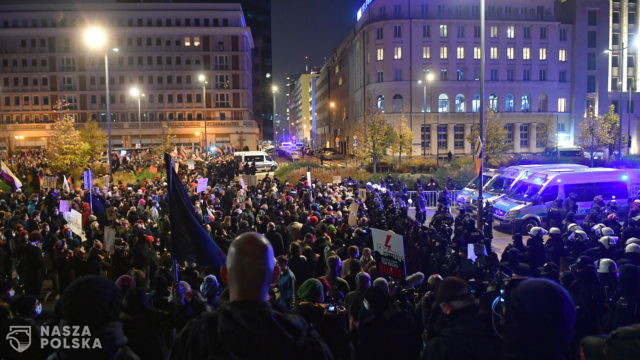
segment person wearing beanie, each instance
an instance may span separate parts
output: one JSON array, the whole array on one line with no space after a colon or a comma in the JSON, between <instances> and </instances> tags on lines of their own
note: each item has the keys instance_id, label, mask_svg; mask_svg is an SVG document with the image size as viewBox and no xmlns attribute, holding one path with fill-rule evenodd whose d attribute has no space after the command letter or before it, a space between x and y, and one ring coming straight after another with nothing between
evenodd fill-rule
<instances>
[{"instance_id":1,"label":"person wearing beanie","mask_svg":"<svg viewBox=\"0 0 640 360\"><path fill-rule=\"evenodd\" d=\"M388 294L382 287L372 286L364 292L363 308L371 315L361 322L355 335L354 343L357 356L361 359L417 359L422 346L417 320L406 311L402 311L400 307L391 301Z\"/></svg>"},{"instance_id":2,"label":"person wearing beanie","mask_svg":"<svg viewBox=\"0 0 640 360\"><path fill-rule=\"evenodd\" d=\"M531 360L558 360L565 359L566 352L573 339L576 316L575 305L571 297L564 288L555 282L547 279L526 279L515 286L506 299L505 322L503 332L506 348L506 359Z\"/></svg>"}]
</instances>

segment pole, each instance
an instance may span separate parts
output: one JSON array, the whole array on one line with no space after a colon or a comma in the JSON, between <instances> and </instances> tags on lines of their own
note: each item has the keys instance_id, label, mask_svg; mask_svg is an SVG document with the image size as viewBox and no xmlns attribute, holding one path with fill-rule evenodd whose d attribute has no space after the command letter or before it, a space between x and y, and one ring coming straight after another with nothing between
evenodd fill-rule
<instances>
[{"instance_id":1,"label":"pole","mask_svg":"<svg viewBox=\"0 0 640 360\"><path fill-rule=\"evenodd\" d=\"M477 220L478 229L482 232L484 227L482 214L483 212L483 193L484 181L483 177L484 165L484 119L485 121L484 108L485 82L485 0L480 0L480 45L481 49L480 58L480 117L479 123L480 141L483 145L480 155L481 160L480 163L479 170L478 207Z\"/></svg>"},{"instance_id":2,"label":"pole","mask_svg":"<svg viewBox=\"0 0 640 360\"><path fill-rule=\"evenodd\" d=\"M426 157L426 140L428 139L422 139L422 137L426 135L425 134L424 130L426 126L426 119L427 103L426 105L427 98L426 77L427 76L425 76L423 88L423 127L421 130L421 143L423 151L423 157Z\"/></svg>"},{"instance_id":3,"label":"pole","mask_svg":"<svg viewBox=\"0 0 640 360\"><path fill-rule=\"evenodd\" d=\"M619 127L618 150L618 160L622 160L622 135L623 135L621 122L622 116L622 102L624 86L625 85L623 81L627 80L622 76L621 76L619 96L619 108L618 112L619 118ZM625 57L625 49L624 40L621 44L621 50L620 48L621 57L618 63L623 64ZM624 75L624 67L621 72L621 75Z\"/></svg>"},{"instance_id":4,"label":"pole","mask_svg":"<svg viewBox=\"0 0 640 360\"><path fill-rule=\"evenodd\" d=\"M111 121L110 102L109 79L108 53L108 52L108 51L104 54L105 62L105 80L106 102L106 108L107 116L106 114L107 126L108 148L108 160L109 174L112 174L112 158L111 160L112 152L112 140Z\"/></svg>"},{"instance_id":5,"label":"pole","mask_svg":"<svg viewBox=\"0 0 640 360\"><path fill-rule=\"evenodd\" d=\"M277 129L276 112L276 94L274 89L272 89L272 103L273 107L272 118L273 125L276 133L277 134L278 129ZM278 140L276 136L276 140L275 138L276 144Z\"/></svg>"},{"instance_id":6,"label":"pole","mask_svg":"<svg viewBox=\"0 0 640 360\"><path fill-rule=\"evenodd\" d=\"M203 99L203 111L204 131L204 136L205 138L204 143L205 151L207 151L208 145L207 121L206 116L206 81L202 83Z\"/></svg>"},{"instance_id":7,"label":"pole","mask_svg":"<svg viewBox=\"0 0 640 360\"><path fill-rule=\"evenodd\" d=\"M634 72L632 86L629 87L628 92L628 98L627 119L627 131L628 137L627 150L627 154L630 155L631 145L631 128L630 124L631 124L632 102L632 92L635 88L635 70Z\"/></svg>"},{"instance_id":8,"label":"pole","mask_svg":"<svg viewBox=\"0 0 640 360\"><path fill-rule=\"evenodd\" d=\"M141 125L141 95L138 95L137 101L138 109L138 116L139 134L139 140L140 148L142 148L142 144Z\"/></svg>"}]
</instances>

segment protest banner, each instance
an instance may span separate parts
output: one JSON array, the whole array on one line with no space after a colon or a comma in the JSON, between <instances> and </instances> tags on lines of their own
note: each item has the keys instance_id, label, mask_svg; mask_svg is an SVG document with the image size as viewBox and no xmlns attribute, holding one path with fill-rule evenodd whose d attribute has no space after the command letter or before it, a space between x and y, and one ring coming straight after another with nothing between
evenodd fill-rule
<instances>
[{"instance_id":1,"label":"protest banner","mask_svg":"<svg viewBox=\"0 0 640 360\"><path fill-rule=\"evenodd\" d=\"M399 279L403 279L405 276L405 260L403 236L395 233L374 228L371 228L373 241L373 252L380 254L380 263L377 264L377 269L383 274Z\"/></svg>"},{"instance_id":2,"label":"protest banner","mask_svg":"<svg viewBox=\"0 0 640 360\"><path fill-rule=\"evenodd\" d=\"M306 172L306 177L308 184L308 185L310 188L312 183L311 178L311 172L309 171Z\"/></svg>"},{"instance_id":3,"label":"protest banner","mask_svg":"<svg viewBox=\"0 0 640 360\"><path fill-rule=\"evenodd\" d=\"M194 160L188 160L187 165L188 165L188 169L191 170L195 169L195 164Z\"/></svg>"},{"instance_id":4,"label":"protest banner","mask_svg":"<svg viewBox=\"0 0 640 360\"><path fill-rule=\"evenodd\" d=\"M68 200L60 200L59 207L59 212L64 214L65 213L69 212L71 210L70 207L70 201Z\"/></svg>"},{"instance_id":5,"label":"protest banner","mask_svg":"<svg viewBox=\"0 0 640 360\"><path fill-rule=\"evenodd\" d=\"M197 193L203 192L207 190L208 182L208 178L201 178L197 180Z\"/></svg>"},{"instance_id":6,"label":"protest banner","mask_svg":"<svg viewBox=\"0 0 640 360\"><path fill-rule=\"evenodd\" d=\"M350 205L349 209L348 224L351 226L356 226L357 224L357 214L359 206L355 201Z\"/></svg>"},{"instance_id":7,"label":"protest banner","mask_svg":"<svg viewBox=\"0 0 640 360\"><path fill-rule=\"evenodd\" d=\"M45 176L44 179L43 186L48 189L55 189L57 184L57 176Z\"/></svg>"},{"instance_id":8,"label":"protest banner","mask_svg":"<svg viewBox=\"0 0 640 360\"><path fill-rule=\"evenodd\" d=\"M103 242L104 248L109 254L113 254L115 245L115 240L116 234L115 227L113 226L105 226L104 229L104 237Z\"/></svg>"},{"instance_id":9,"label":"protest banner","mask_svg":"<svg viewBox=\"0 0 640 360\"><path fill-rule=\"evenodd\" d=\"M67 226L71 229L73 233L77 235L84 241L85 237L82 226L82 214L74 209L70 209L72 210L66 213L63 213L63 216L67 222Z\"/></svg>"},{"instance_id":10,"label":"protest banner","mask_svg":"<svg viewBox=\"0 0 640 360\"><path fill-rule=\"evenodd\" d=\"M90 170L85 170L83 174L83 189L88 190L90 190L92 186L92 171Z\"/></svg>"},{"instance_id":11,"label":"protest banner","mask_svg":"<svg viewBox=\"0 0 640 360\"><path fill-rule=\"evenodd\" d=\"M244 178L240 177L239 181L241 188L246 190L246 188L247 188L245 183Z\"/></svg>"}]
</instances>

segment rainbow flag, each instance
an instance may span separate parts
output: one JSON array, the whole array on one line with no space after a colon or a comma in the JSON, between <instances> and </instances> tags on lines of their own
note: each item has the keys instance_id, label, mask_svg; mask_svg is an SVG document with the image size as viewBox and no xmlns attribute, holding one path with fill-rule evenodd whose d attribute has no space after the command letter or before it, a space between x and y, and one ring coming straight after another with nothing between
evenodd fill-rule
<instances>
[{"instance_id":1,"label":"rainbow flag","mask_svg":"<svg viewBox=\"0 0 640 360\"><path fill-rule=\"evenodd\" d=\"M17 189L21 187L22 187L22 183L17 176L15 176L9 167L4 161L0 161L0 177L1 177L9 183L15 188Z\"/></svg>"}]
</instances>

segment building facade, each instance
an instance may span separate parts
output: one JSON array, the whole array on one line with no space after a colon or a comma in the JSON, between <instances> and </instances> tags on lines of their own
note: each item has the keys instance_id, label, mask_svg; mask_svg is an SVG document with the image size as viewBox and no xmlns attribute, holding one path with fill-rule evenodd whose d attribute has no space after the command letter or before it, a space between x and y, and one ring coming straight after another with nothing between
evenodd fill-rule
<instances>
[{"instance_id":1,"label":"building facade","mask_svg":"<svg viewBox=\"0 0 640 360\"><path fill-rule=\"evenodd\" d=\"M290 86L292 89L288 98L289 105L288 110L290 136L296 140L301 141L310 146L317 143L317 108L317 89L317 85L318 73L310 73L306 74L300 74L298 78L292 82Z\"/></svg>"},{"instance_id":2,"label":"building facade","mask_svg":"<svg viewBox=\"0 0 640 360\"><path fill-rule=\"evenodd\" d=\"M330 74L336 82L322 81L318 93L334 94L318 110L319 114L330 113L328 106L332 102L345 108L343 117L353 129L366 123L367 119L379 113L394 125L404 120L414 133L412 153L418 155L447 157L448 151L455 155L471 154L472 150L467 138L479 120L480 102L480 47L479 2L470 0L461 0L454 3L442 0L414 0L410 1L374 0L365 2L358 12L356 25L324 67L320 79ZM573 24L562 21L559 3L553 0L512 0L492 2L486 8L486 45L485 108L492 108L504 123L513 152L539 152L557 143L572 144L576 119L573 83L574 64L584 60L574 57L574 40L580 33L574 34ZM337 144L334 135L330 145L350 151L354 132L345 129ZM329 116L319 116L319 128L326 128ZM584 116L584 108L579 113Z\"/></svg>"},{"instance_id":3,"label":"building facade","mask_svg":"<svg viewBox=\"0 0 640 360\"><path fill-rule=\"evenodd\" d=\"M0 65L1 71L0 112L0 148L45 147L52 121L63 112L75 114L79 126L92 118L106 129L106 100L111 102L113 148L134 146L141 133L143 146L158 145L169 132L176 144L201 144L256 148L260 129L254 120L252 90L252 34L245 21L241 6L237 4L116 3L112 4L21 5L0 6ZM104 52L94 52L84 44L82 30L95 25L105 28L108 34L109 79L105 79ZM145 96L141 98L141 118L138 122L137 100L129 95L131 87L137 87ZM110 99L106 99L105 86L109 80ZM206 80L203 98L203 85L198 81L201 74Z\"/></svg>"}]
</instances>

